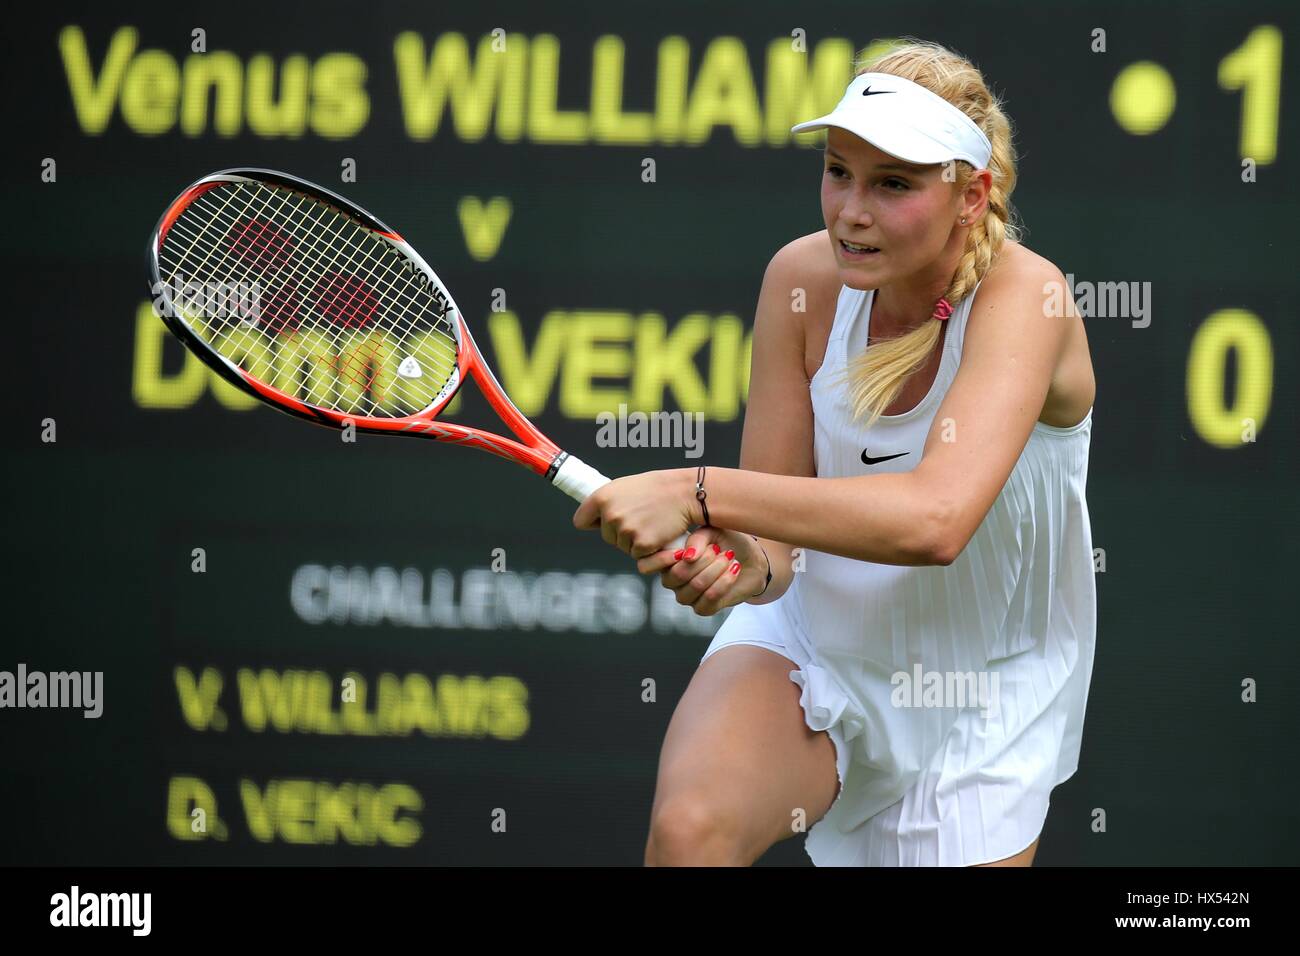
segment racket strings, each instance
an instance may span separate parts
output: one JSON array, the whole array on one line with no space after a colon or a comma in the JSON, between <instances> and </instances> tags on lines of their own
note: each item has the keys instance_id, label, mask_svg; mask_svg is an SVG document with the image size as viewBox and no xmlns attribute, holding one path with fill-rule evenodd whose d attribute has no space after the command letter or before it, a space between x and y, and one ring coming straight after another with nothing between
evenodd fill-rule
<instances>
[{"instance_id":1,"label":"racket strings","mask_svg":"<svg viewBox=\"0 0 1300 956\"><path fill-rule=\"evenodd\" d=\"M160 251L160 277L169 285L195 282L258 289L257 308L252 316L242 309L199 317L201 336L219 353L252 375L319 407L342 413L375 417L404 417L429 406L454 373L457 344L455 326L434 294L435 283L425 281L391 245L333 206L291 189L254 182L237 182L209 190L192 202L174 222Z\"/></svg>"},{"instance_id":2,"label":"racket strings","mask_svg":"<svg viewBox=\"0 0 1300 956\"><path fill-rule=\"evenodd\" d=\"M355 276L347 276L336 268L330 268L308 293L313 296L316 306L322 315L334 324L325 326L326 330L365 326L374 314L374 297L370 292L365 281ZM302 304L303 290L299 288L297 276L286 280L281 289L272 289L270 318L273 326L287 327L291 331L296 331L298 323L297 316ZM339 371L346 373L352 365L357 365L356 371L364 372L356 358L359 354L358 349L344 347L339 340L341 336L334 331L332 344L335 354L341 358L352 357L351 363L330 363ZM313 241L312 253L327 254L329 250L320 248L318 241ZM329 267L339 266L336 249ZM357 265L354 251L345 266ZM368 234L358 233L361 237L375 241ZM367 278L374 279L373 264ZM360 294L362 309L355 307ZM238 249L238 239L232 246ZM314 231L308 234L315 240ZM355 375L349 377L354 381L358 380ZM243 229L242 223L236 229Z\"/></svg>"},{"instance_id":3,"label":"racket strings","mask_svg":"<svg viewBox=\"0 0 1300 956\"><path fill-rule=\"evenodd\" d=\"M243 219L249 208L247 203L244 209L228 214L236 218L227 220L231 225L227 236L232 251L246 259L251 258L243 254L241 243L252 231L250 224L255 223L254 219ZM298 280L304 277L302 269L292 268L283 272L283 279L281 288L272 287L271 298L275 304L292 302L295 297L289 293L298 291ZM208 256L198 264L197 271L202 272L214 252L220 252L215 236L208 240ZM284 306L277 310L283 313L286 323L296 327L299 316ZM231 197L217 210L208 210L211 218L222 219ZM205 234L192 237L195 249L203 250ZM267 231L268 223L256 223L263 232ZM305 219L298 224L305 225ZM182 225L181 232L187 231ZM214 267L223 264L219 261ZM253 262L260 261L254 257Z\"/></svg>"},{"instance_id":4,"label":"racket strings","mask_svg":"<svg viewBox=\"0 0 1300 956\"><path fill-rule=\"evenodd\" d=\"M312 378L312 370L309 366L314 362L326 365L339 377L360 385L372 401L369 405L351 408L341 407L340 411L373 413L381 410L387 399L375 386L374 381L383 357L372 341L354 345L341 341L341 337L336 331L331 337L331 348L306 360L291 364L288 368L291 378L306 368L307 393L306 398L314 404L328 405L329 376ZM295 278L303 275L302 270L292 270L288 279L270 290L270 315L263 318L269 318L271 326L286 326L292 331L296 331L297 321L283 313L292 313L295 307ZM321 313L334 320L336 328L344 307L343 293L349 290L329 287L332 274L317 284L317 304ZM246 248L258 248L243 241L252 233L242 213L248 212L247 205L239 216L239 221L229 230L234 239L230 244L231 250L238 254L246 252ZM321 236L313 227L322 220L319 215L308 230L307 237L317 255L326 254L329 250L321 245ZM371 309L367 308L364 313L357 313L355 309L351 310L352 320L342 322L343 326L363 326L370 317ZM228 342L225 353L247 354L245 342ZM354 241L363 236L377 243L368 233L357 227L350 238ZM348 265L356 265L355 254L357 250L353 249ZM238 326L228 325L226 330L243 333ZM338 265L338 248L332 258L332 265ZM449 359L443 359L443 369L450 369ZM350 292L354 303L356 298L354 287ZM281 241L275 244L281 248L287 244ZM373 278L374 262L369 274ZM377 398L380 408L374 407ZM254 256L252 261L258 261L259 256ZM283 376L285 363L281 362ZM275 230L274 234L279 235L281 231ZM417 404L426 404L422 399ZM303 225L305 217L298 224Z\"/></svg>"},{"instance_id":5,"label":"racket strings","mask_svg":"<svg viewBox=\"0 0 1300 956\"><path fill-rule=\"evenodd\" d=\"M330 207L324 204L314 203L305 196L300 196L300 206L304 201L320 208L321 216L328 214L335 216L334 226L352 227L352 235L347 238L354 242L369 242L371 251L366 255L371 261L371 277L375 267L382 264L374 255L374 251L383 252L392 252L391 248L377 240L368 230L343 217ZM308 226L308 238L312 239L312 253L322 256L330 251L328 247L322 248L319 244L319 238L329 238L323 233L318 238L312 230L320 221L320 216ZM404 295L403 290L387 290L400 300ZM288 190L283 190L286 200L295 194ZM331 265L337 265L337 250ZM407 305L413 303L414 299L408 297ZM352 255L353 259L358 250L354 249ZM305 213L299 224L305 222ZM240 223L238 227L242 228L244 224ZM247 211L247 207L240 215ZM384 265L391 266L391 262ZM220 209L218 215L222 214Z\"/></svg>"},{"instance_id":6,"label":"racket strings","mask_svg":"<svg viewBox=\"0 0 1300 956\"><path fill-rule=\"evenodd\" d=\"M311 252L319 258L329 255L329 267L365 265L357 262L358 242L368 243L371 247L363 257L371 265L366 277L373 280L375 267L380 265L374 253L391 250L365 230L339 215L330 207L312 202L305 197L282 189L281 208L295 195L300 213L303 203L321 207L314 220L304 213L296 221L290 216L289 223L303 228ZM316 282L315 298L318 311L333 323L323 326L328 330L366 325L374 308L368 303L362 312L356 309L359 292L364 292L364 282L354 278L350 284L336 268ZM284 257L267 255L268 250L278 251L286 247L283 230L268 227L257 221L257 233L263 240L267 234L277 237L273 243L264 242L257 244L247 241L253 232L249 222L256 222L256 218L247 218L252 202L245 202L244 208L231 213L232 197L228 195L216 210L216 216L229 224L230 251L256 262ZM378 354L377 349L351 347L340 341L340 333L332 331L332 355L317 356L344 378L362 385L382 402L384 397L377 394L374 383ZM273 326L287 326L292 330L297 323L291 318L301 292L297 283L305 274L299 269L289 271L281 283L270 290L270 321ZM343 239L353 242L352 248L329 241L325 230L316 227L330 225L326 216L337 230L342 222ZM316 383L307 397L317 404L323 404L321 392L329 382L326 378L325 385ZM445 356L441 363L445 377L450 374L450 358ZM344 252L348 252L348 262L340 264L337 258ZM363 304L372 297L362 297Z\"/></svg>"},{"instance_id":7,"label":"racket strings","mask_svg":"<svg viewBox=\"0 0 1300 956\"><path fill-rule=\"evenodd\" d=\"M299 196L299 207L307 205L301 218L296 225L303 226L310 241L312 255L320 257L332 253L328 243L330 238L324 227L319 235L315 231L315 227L320 224L327 228L330 224L322 224L321 217L327 214L335 216L333 227L351 227L352 235L344 237L352 243L365 242L370 243L370 250L364 258L369 260L371 268L366 278L372 278L375 266L386 265L391 268L392 263L383 263L375 257L375 252L392 252L390 248L376 240L371 233L343 217L326 205L313 202L305 196ZM241 219L250 211L247 205L237 214L241 220L233 224L232 229L236 234L230 245L237 250L242 237L237 231L248 231L248 224ZM411 306L416 300L408 294L409 290L385 289L387 293L391 294L402 304ZM305 216L317 206L318 218L308 223ZM340 265L337 260L340 249L334 248L330 265L336 267ZM358 265L352 261L359 249L353 246L349 262L342 265ZM283 190L282 206L294 194L288 190ZM219 219L227 210L223 207L216 210L215 214ZM321 295L323 311L328 311L329 305ZM257 227L265 231L268 223L257 223ZM303 273L298 269L295 278L301 278ZM327 246L321 246L321 240L327 240ZM404 298L408 300L404 303L400 302Z\"/></svg>"}]
</instances>

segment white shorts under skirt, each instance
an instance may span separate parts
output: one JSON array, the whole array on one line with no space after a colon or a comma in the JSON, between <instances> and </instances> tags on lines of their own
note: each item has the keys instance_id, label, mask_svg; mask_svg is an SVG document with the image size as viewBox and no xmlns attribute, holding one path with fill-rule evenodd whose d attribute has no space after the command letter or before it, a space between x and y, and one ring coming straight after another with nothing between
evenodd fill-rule
<instances>
[{"instance_id":1,"label":"white shorts under skirt","mask_svg":"<svg viewBox=\"0 0 1300 956\"><path fill-rule=\"evenodd\" d=\"M958 710L938 746L922 745L925 735L883 731L892 719L887 688L844 690L832 673L816 661L810 644L784 598L766 605L739 605L732 610L700 660L738 643L766 648L794 662L789 678L802 689L800 702L808 727L827 732L834 745L840 789L828 813L809 830L804 849L816 866L967 866L1005 859L1026 849L1039 836L1048 811L1050 791L1077 770L1080 692L1086 700L1086 673L1080 689L1078 667L1060 661L1060 648L1041 647L989 664L986 670L999 672L1004 716L992 721L975 707ZM885 806L863 821L853 819L855 807L874 806L872 799ZM881 760L882 747L916 751ZM881 767L895 765L916 770L882 772Z\"/></svg>"}]
</instances>

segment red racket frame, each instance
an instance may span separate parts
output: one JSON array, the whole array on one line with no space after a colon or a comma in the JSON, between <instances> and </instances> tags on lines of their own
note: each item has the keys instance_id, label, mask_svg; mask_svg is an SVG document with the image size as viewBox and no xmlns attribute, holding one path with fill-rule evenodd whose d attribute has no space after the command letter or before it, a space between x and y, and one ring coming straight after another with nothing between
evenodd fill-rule
<instances>
[{"instance_id":1,"label":"red racket frame","mask_svg":"<svg viewBox=\"0 0 1300 956\"><path fill-rule=\"evenodd\" d=\"M256 168L233 168L207 175L184 189L164 212L150 238L148 253L151 288L165 296L167 306L162 317L170 329L206 364L238 388L287 413L329 427L341 429L352 423L358 430L380 434L415 436L480 449L525 467L550 480L568 455L546 436L510 400L486 363L447 287L421 257L401 236L367 211L327 189L282 172ZM448 312L454 320L458 344L452 387L433 405L411 416L388 418L344 414L304 403L296 397L256 379L218 353L177 316L160 273L159 256L168 233L185 209L204 193L223 184L243 181L261 182L297 191L335 207L387 242L418 269L446 296ZM467 377L473 378L493 409L519 440L515 440L481 429L436 420L438 415L459 392Z\"/></svg>"}]
</instances>

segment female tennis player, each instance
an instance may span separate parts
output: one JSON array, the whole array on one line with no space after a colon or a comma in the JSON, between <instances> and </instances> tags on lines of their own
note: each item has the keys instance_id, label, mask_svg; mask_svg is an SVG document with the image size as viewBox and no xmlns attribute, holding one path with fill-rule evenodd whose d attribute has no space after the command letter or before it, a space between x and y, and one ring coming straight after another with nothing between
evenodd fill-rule
<instances>
[{"instance_id":1,"label":"female tennis player","mask_svg":"<svg viewBox=\"0 0 1300 956\"><path fill-rule=\"evenodd\" d=\"M816 865L1031 865L1053 789L1076 771L1095 644L1095 581L1085 486L1095 385L1085 331L1060 268L1021 245L1009 199L1017 176L1010 124L975 65L938 44L914 40L862 65L833 112L793 127L794 132L827 129L821 199L826 229L782 247L767 268L758 302L740 468L671 469L618 479L592 495L573 515L576 527L596 529L703 616L732 606L673 715L663 746L645 856L647 864L750 864L776 842L807 830L806 851ZM696 524L684 550L659 550Z\"/></svg>"}]
</instances>

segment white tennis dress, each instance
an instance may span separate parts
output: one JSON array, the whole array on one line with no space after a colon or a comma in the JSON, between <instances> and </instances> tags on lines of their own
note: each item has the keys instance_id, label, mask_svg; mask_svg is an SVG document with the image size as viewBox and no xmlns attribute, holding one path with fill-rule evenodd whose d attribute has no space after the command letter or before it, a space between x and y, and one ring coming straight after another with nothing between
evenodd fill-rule
<instances>
[{"instance_id":1,"label":"white tennis dress","mask_svg":"<svg viewBox=\"0 0 1300 956\"><path fill-rule=\"evenodd\" d=\"M1041 833L1052 789L1076 772L1094 655L1096 597L1090 524L1085 495L1092 409L1082 421L1067 429L1036 423L1009 479L966 548L950 566L905 567L867 562L805 549L806 565L783 596L770 604L733 607L700 661L731 644L755 644L783 654L796 664L789 677L802 688L801 703L809 728L828 731L836 750L840 791L827 815L811 828L804 846L818 866L969 865L1003 859L1026 849ZM854 421L842 375L848 356L865 349L874 292L842 287L823 365L811 381L817 476L832 477L911 471L918 463L935 414L958 369L968 315L979 287L950 315L940 368L929 394L911 411L881 418L869 429ZM864 457L890 459L864 465Z\"/></svg>"}]
</instances>

